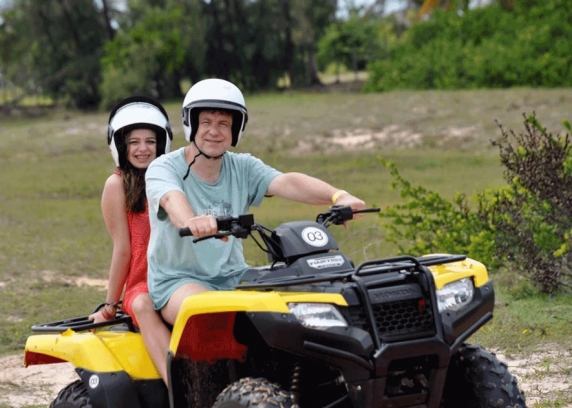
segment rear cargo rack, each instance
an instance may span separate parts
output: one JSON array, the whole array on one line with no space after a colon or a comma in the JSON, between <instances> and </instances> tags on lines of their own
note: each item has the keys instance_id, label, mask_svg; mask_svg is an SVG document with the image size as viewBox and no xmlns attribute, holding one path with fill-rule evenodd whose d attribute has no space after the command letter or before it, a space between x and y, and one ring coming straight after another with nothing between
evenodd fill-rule
<instances>
[{"instance_id":1,"label":"rear cargo rack","mask_svg":"<svg viewBox=\"0 0 572 408\"><path fill-rule=\"evenodd\" d=\"M62 333L69 329L78 332L91 330L99 328L123 325L126 326L129 331L136 332L138 331L133 322L131 317L118 309L118 311L115 318L105 322L95 323L89 319L89 316L84 316L46 323L33 325L31 328L32 332L51 333ZM105 304L100 304L93 312L97 311Z\"/></svg>"}]
</instances>

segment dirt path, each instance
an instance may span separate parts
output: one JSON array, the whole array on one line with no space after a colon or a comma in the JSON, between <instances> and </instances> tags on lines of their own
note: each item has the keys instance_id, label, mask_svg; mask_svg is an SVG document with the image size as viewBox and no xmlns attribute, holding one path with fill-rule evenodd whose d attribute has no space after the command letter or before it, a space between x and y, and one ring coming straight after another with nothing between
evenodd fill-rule
<instances>
[{"instance_id":1,"label":"dirt path","mask_svg":"<svg viewBox=\"0 0 572 408\"><path fill-rule=\"evenodd\" d=\"M572 401L572 350L563 348L553 344L546 344L539 347L539 351L527 356L506 356L501 352L497 351L497 357L508 364L510 371L518 377L521 387L525 391L528 407L546 407L551 406L563 408L572 408L572 402L566 405L564 401ZM22 408L33 405L48 405L62 387L77 379L77 375L69 363L27 367L22 366L23 357L18 355L0 357L0 408Z\"/></svg>"},{"instance_id":2,"label":"dirt path","mask_svg":"<svg viewBox=\"0 0 572 408\"><path fill-rule=\"evenodd\" d=\"M511 356L506 356L497 349L496 354L499 359L507 364L511 373L517 376L521 388L525 393L528 407L553 407L572 408L572 348L563 348L556 344L545 344L540 346L538 351L529 355Z\"/></svg>"},{"instance_id":3,"label":"dirt path","mask_svg":"<svg viewBox=\"0 0 572 408\"><path fill-rule=\"evenodd\" d=\"M31 366L27 368L23 367L23 355L0 356L0 407L20 408L35 405L43 405L48 406L60 389L69 383L75 381L78 377L70 363L64 363L48 365Z\"/></svg>"}]
</instances>

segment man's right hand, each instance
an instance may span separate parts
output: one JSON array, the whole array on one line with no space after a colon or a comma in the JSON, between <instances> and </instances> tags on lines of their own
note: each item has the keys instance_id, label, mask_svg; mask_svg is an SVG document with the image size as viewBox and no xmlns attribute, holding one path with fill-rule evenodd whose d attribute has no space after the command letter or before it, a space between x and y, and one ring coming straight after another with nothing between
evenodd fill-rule
<instances>
[{"instance_id":1,"label":"man's right hand","mask_svg":"<svg viewBox=\"0 0 572 408\"><path fill-rule=\"evenodd\" d=\"M185 227L189 228L191 232L193 237L198 238L204 237L204 236L216 234L218 232L216 219L210 215L202 215L198 216L192 217L185 222Z\"/></svg>"}]
</instances>

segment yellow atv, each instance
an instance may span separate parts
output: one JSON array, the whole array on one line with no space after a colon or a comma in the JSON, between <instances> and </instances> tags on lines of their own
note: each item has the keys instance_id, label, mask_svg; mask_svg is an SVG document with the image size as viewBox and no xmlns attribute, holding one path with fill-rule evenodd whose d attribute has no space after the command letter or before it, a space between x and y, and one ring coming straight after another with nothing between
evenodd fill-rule
<instances>
[{"instance_id":1,"label":"yellow atv","mask_svg":"<svg viewBox=\"0 0 572 408\"><path fill-rule=\"evenodd\" d=\"M351 220L355 212L348 207L334 206L311 221L287 222L272 230L255 223L252 214L218 219L218 238L230 235L240 238L252 237L269 258L270 265L249 270L234 291L205 292L186 299L174 325L168 355L169 388L165 387L129 317L122 314L109 323L94 324L85 317L32 326L34 334L28 338L25 353L25 365L72 362L80 379L61 390L49 407L56 408L183 408L193 407L236 408L256 407L311 408L350 408L525 407L525 397L507 366L482 348L466 344L467 339L492 318L494 299L493 286L483 265L462 255L403 256L367 261L357 266L341 252L327 228ZM189 230L180 230L180 236L189 235Z\"/></svg>"}]
</instances>

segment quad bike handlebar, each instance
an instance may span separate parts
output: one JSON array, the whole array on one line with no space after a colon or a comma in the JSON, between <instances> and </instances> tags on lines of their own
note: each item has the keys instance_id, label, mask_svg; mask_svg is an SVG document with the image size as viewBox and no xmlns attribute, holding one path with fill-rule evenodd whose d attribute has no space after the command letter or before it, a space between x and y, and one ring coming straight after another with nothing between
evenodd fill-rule
<instances>
[{"instance_id":1,"label":"quad bike handlebar","mask_svg":"<svg viewBox=\"0 0 572 408\"><path fill-rule=\"evenodd\" d=\"M316 222L327 227L331 224L337 225L341 225L348 221L352 220L355 214L380 212L380 208L371 208L360 210L354 210L348 206L333 206L327 211L317 215Z\"/></svg>"},{"instance_id":2,"label":"quad bike handlebar","mask_svg":"<svg viewBox=\"0 0 572 408\"><path fill-rule=\"evenodd\" d=\"M237 238L246 238L252 230L255 230L257 226L254 222L254 216L251 214L245 214L237 217L225 216L216 218L218 233L194 239L193 243L212 238L221 238L233 235ZM188 228L181 228L179 231L179 237L192 236L192 231Z\"/></svg>"},{"instance_id":3,"label":"quad bike handlebar","mask_svg":"<svg viewBox=\"0 0 572 408\"><path fill-rule=\"evenodd\" d=\"M251 214L244 214L237 217L225 216L216 218L218 233L194 239L194 243L213 238L221 238L231 236L244 239L248 237L251 231L258 230L266 228L254 222L254 216ZM379 212L381 208L372 208L360 210L354 210L348 206L331 206L327 211L318 214L315 221L327 228L330 224L341 225L348 221L352 220L355 214ZM179 231L179 237L192 236L190 228L181 228Z\"/></svg>"}]
</instances>

